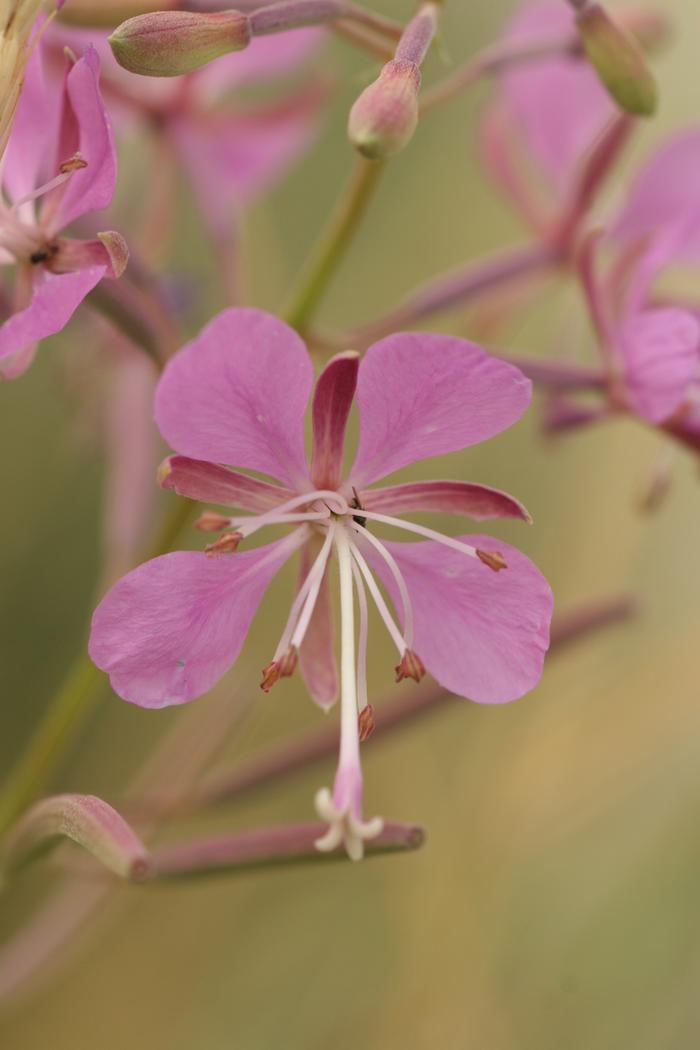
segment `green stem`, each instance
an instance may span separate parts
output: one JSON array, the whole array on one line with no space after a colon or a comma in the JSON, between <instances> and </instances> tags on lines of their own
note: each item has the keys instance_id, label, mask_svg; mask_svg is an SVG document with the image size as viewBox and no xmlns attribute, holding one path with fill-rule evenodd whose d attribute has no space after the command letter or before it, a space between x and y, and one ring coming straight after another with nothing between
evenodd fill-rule
<instances>
[{"instance_id":1,"label":"green stem","mask_svg":"<svg viewBox=\"0 0 700 1050\"><path fill-rule=\"evenodd\" d=\"M84 726L106 683L103 673L92 662L84 651L73 664L63 684L55 696L5 783L0 798L0 836L41 792L49 781L70 745ZM179 534L188 523L198 505L188 500L177 499L166 517L159 535L150 552L149 558L171 549Z\"/></svg>"},{"instance_id":2,"label":"green stem","mask_svg":"<svg viewBox=\"0 0 700 1050\"><path fill-rule=\"evenodd\" d=\"M313 252L310 260L302 275L299 285L293 295L285 313L288 323L301 333L305 332L313 315L340 263L359 226L386 165L384 161L371 161L360 158L348 184Z\"/></svg>"}]
</instances>

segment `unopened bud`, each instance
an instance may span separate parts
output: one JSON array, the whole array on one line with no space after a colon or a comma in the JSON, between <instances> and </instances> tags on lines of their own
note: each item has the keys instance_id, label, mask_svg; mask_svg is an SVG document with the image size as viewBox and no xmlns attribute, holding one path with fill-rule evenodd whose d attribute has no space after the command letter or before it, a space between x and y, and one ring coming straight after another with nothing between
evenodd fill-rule
<instances>
[{"instance_id":1,"label":"unopened bud","mask_svg":"<svg viewBox=\"0 0 700 1050\"><path fill-rule=\"evenodd\" d=\"M655 79L648 66L642 50L634 36L613 19L599 3L592 0L582 6L576 17L577 24L585 52L601 81L617 104L625 111L635 115L648 116L653 114L657 105L657 92Z\"/></svg>"},{"instance_id":2,"label":"unopened bud","mask_svg":"<svg viewBox=\"0 0 700 1050\"><path fill-rule=\"evenodd\" d=\"M196 70L222 55L246 48L251 38L249 19L245 14L233 10L219 13L199 13L183 11L162 11L137 16L122 23L108 39L117 62L129 71L148 76L177 76Z\"/></svg>"},{"instance_id":3,"label":"unopened bud","mask_svg":"<svg viewBox=\"0 0 700 1050\"><path fill-rule=\"evenodd\" d=\"M507 568L507 564L501 552L497 551L487 551L477 548L476 553L478 558L487 566L495 572L498 572Z\"/></svg>"},{"instance_id":4,"label":"unopened bud","mask_svg":"<svg viewBox=\"0 0 700 1050\"><path fill-rule=\"evenodd\" d=\"M358 722L359 739L362 744L371 736L375 729L374 712L372 705L368 704L359 712Z\"/></svg>"},{"instance_id":5,"label":"unopened bud","mask_svg":"<svg viewBox=\"0 0 700 1050\"><path fill-rule=\"evenodd\" d=\"M231 523L231 519L213 511L204 511L194 524L194 527L200 531L207 532L218 532L228 527ZM163 469L164 463L159 469Z\"/></svg>"},{"instance_id":6,"label":"unopened bud","mask_svg":"<svg viewBox=\"0 0 700 1050\"><path fill-rule=\"evenodd\" d=\"M274 685L278 682L280 678L292 676L297 666L298 660L298 649L294 646L290 646L280 659L273 661L262 670L262 676L260 687L267 694Z\"/></svg>"},{"instance_id":7,"label":"unopened bud","mask_svg":"<svg viewBox=\"0 0 700 1050\"><path fill-rule=\"evenodd\" d=\"M234 553L237 549L243 536L240 532L228 532L223 534L213 543L206 546L204 552L207 557L211 558L221 554Z\"/></svg>"},{"instance_id":8,"label":"unopened bud","mask_svg":"<svg viewBox=\"0 0 700 1050\"><path fill-rule=\"evenodd\" d=\"M364 90L352 107L349 118L348 131L350 142L361 154L370 159L381 159L397 153L406 147L415 132L419 115L418 96L421 79L420 71L414 62L392 60L384 66L378 78Z\"/></svg>"},{"instance_id":9,"label":"unopened bud","mask_svg":"<svg viewBox=\"0 0 700 1050\"><path fill-rule=\"evenodd\" d=\"M399 664L395 669L397 683L407 678L411 678L417 683L421 681L425 673L425 668L422 662L416 653L410 649L406 649Z\"/></svg>"}]
</instances>

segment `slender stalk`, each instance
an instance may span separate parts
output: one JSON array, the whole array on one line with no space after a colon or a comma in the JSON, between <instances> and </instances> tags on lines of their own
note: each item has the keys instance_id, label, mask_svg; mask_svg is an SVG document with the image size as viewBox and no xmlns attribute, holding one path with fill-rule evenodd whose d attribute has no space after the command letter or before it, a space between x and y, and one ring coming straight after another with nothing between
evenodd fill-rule
<instances>
[{"instance_id":1,"label":"slender stalk","mask_svg":"<svg viewBox=\"0 0 700 1050\"><path fill-rule=\"evenodd\" d=\"M305 331L357 230L373 196L385 167L385 162L368 160L360 158L339 202L319 240L308 264L285 312L289 324L301 332Z\"/></svg>"},{"instance_id":2,"label":"slender stalk","mask_svg":"<svg viewBox=\"0 0 700 1050\"><path fill-rule=\"evenodd\" d=\"M80 732L106 685L106 678L84 651L76 659L59 691L54 697L5 783L0 798L0 837L49 782L67 749ZM198 504L178 498L173 505L150 552L151 557L170 549L178 536L193 515Z\"/></svg>"},{"instance_id":3,"label":"slender stalk","mask_svg":"<svg viewBox=\"0 0 700 1050\"><path fill-rule=\"evenodd\" d=\"M281 864L304 863L312 864L348 861L343 851L321 852L315 847L315 842L327 828L323 823L304 823L256 829L248 832L185 843L158 850L153 854L153 867L150 881L158 882L165 879L231 874L251 869L274 868ZM387 822L379 835L365 844L365 854L369 857L383 854L415 850L424 843L425 831L418 825Z\"/></svg>"},{"instance_id":4,"label":"slender stalk","mask_svg":"<svg viewBox=\"0 0 700 1050\"><path fill-rule=\"evenodd\" d=\"M433 314L470 304L476 297L511 283L555 270L563 262L559 246L543 243L519 248L456 269L432 279L409 294L403 303L385 315L350 333L346 345L359 345L414 324Z\"/></svg>"}]
</instances>

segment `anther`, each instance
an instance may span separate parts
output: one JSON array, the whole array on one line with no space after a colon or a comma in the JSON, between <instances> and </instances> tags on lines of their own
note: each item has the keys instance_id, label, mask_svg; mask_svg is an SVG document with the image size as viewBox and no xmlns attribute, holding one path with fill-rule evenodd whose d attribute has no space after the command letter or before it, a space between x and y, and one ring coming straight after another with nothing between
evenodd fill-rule
<instances>
[{"instance_id":1,"label":"anther","mask_svg":"<svg viewBox=\"0 0 700 1050\"><path fill-rule=\"evenodd\" d=\"M487 551L477 548L476 553L479 559L493 571L496 572L507 568L507 564L501 552L497 551Z\"/></svg>"},{"instance_id":2,"label":"anther","mask_svg":"<svg viewBox=\"0 0 700 1050\"><path fill-rule=\"evenodd\" d=\"M204 552L206 556L210 558L222 554L234 553L237 549L243 536L240 532L225 532L215 542L206 546Z\"/></svg>"},{"instance_id":3,"label":"anther","mask_svg":"<svg viewBox=\"0 0 700 1050\"><path fill-rule=\"evenodd\" d=\"M60 174L68 174L87 167L88 163L80 153L81 152L76 152L73 156L62 162L59 167Z\"/></svg>"},{"instance_id":4,"label":"anther","mask_svg":"<svg viewBox=\"0 0 700 1050\"><path fill-rule=\"evenodd\" d=\"M298 649L294 646L290 646L279 660L274 660L262 670L262 676L260 687L266 694L278 682L280 678L292 676L296 668L298 661Z\"/></svg>"},{"instance_id":5,"label":"anther","mask_svg":"<svg viewBox=\"0 0 700 1050\"><path fill-rule=\"evenodd\" d=\"M419 656L412 649L406 649L399 664L395 669L397 683L407 678L412 678L415 682L419 683L425 674L425 668Z\"/></svg>"},{"instance_id":6,"label":"anther","mask_svg":"<svg viewBox=\"0 0 700 1050\"><path fill-rule=\"evenodd\" d=\"M369 739L375 729L374 710L372 705L368 704L359 712L358 721L359 740L362 744Z\"/></svg>"},{"instance_id":7,"label":"anther","mask_svg":"<svg viewBox=\"0 0 700 1050\"><path fill-rule=\"evenodd\" d=\"M219 532L228 527L231 523L231 519L213 511L204 511L194 524L194 527L200 531L207 532Z\"/></svg>"}]
</instances>

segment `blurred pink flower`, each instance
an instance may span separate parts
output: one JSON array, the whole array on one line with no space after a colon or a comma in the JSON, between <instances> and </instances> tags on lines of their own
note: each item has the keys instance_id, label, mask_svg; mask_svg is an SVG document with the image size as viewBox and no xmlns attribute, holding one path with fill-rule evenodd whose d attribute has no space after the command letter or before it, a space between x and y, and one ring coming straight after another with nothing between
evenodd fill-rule
<instances>
[{"instance_id":1,"label":"blurred pink flower","mask_svg":"<svg viewBox=\"0 0 700 1050\"><path fill-rule=\"evenodd\" d=\"M106 207L113 197L116 175L116 161L111 128L99 91L99 60L94 50L88 49L80 60L68 62L59 87L45 79L40 44L27 65L26 77L2 169L2 193L0 197L0 263L17 266L12 315L0 328L0 375L12 379L28 368L39 340L62 329L82 300L102 278L119 276L127 263L127 248L119 233L100 233L95 240L82 240L61 236L61 231L83 215Z\"/></svg>"},{"instance_id":2,"label":"blurred pink flower","mask_svg":"<svg viewBox=\"0 0 700 1050\"><path fill-rule=\"evenodd\" d=\"M54 49L59 52L66 43L73 47L91 40L98 49L103 63L103 89L119 129L127 132L145 122L175 154L167 160L172 170L184 169L195 192L199 207L212 235L219 239L228 231L234 211L243 208L277 182L312 141L327 94L316 81L305 82L271 98L244 107L230 100L231 89L273 83L302 68L317 50L324 33L315 29L303 30L255 39L245 51L224 56L201 70L181 78L164 79L135 76L116 64L105 34L91 30L78 30L57 24L49 32Z\"/></svg>"},{"instance_id":3,"label":"blurred pink flower","mask_svg":"<svg viewBox=\"0 0 700 1050\"><path fill-rule=\"evenodd\" d=\"M589 195L605 174L619 143L612 123L619 112L586 60L572 54L551 55L514 65L499 78L497 90L482 126L482 153L489 169L522 214L538 232L553 236L564 217L570 227L590 201L580 199ZM538 0L524 5L509 22L501 39L502 44L536 45L565 40L575 30L574 11L560 0ZM586 167L596 147L601 148L591 170ZM606 129L610 129L611 141L605 141Z\"/></svg>"},{"instance_id":4,"label":"blurred pink flower","mask_svg":"<svg viewBox=\"0 0 700 1050\"><path fill-rule=\"evenodd\" d=\"M433 481L369 488L372 483L418 460L462 449L494 436L516 422L530 402L530 384L519 371L461 338L417 333L394 335L370 347L362 361L353 353L341 353L326 366L317 380L312 406L313 448L310 465L304 449L304 418L313 380L312 362L299 335L275 318L253 308L222 312L168 364L156 390L155 415L162 435L179 452L164 463L161 484L188 497L251 512L242 518L206 512L199 527L224 532L205 552L177 552L153 559L114 585L94 614L89 653L122 697L149 709L187 702L211 688L235 661L268 583L295 551L302 550L303 576L281 639L262 677L265 690L300 665L312 695L325 708L335 701L337 684L327 578L329 558L334 551L339 565L341 618L341 748L334 791L318 794L318 810L331 826L319 848L332 848L343 840L351 856L361 856L363 838L377 833L382 823L362 821L358 714L366 709L367 591L371 596L398 651L397 679L422 676L424 665L447 689L482 703L503 703L521 696L538 681L547 645L552 602L549 586L534 565L515 549L480 535L452 538L394 516L411 510L456 513L480 520L503 517L529 519L523 507L506 493L463 481ZM345 429L354 398L360 413L360 437L354 463L343 481ZM288 536L269 545L233 554L240 542L266 525L293 525ZM366 524L376 522L420 535L424 543L395 543L378 539ZM221 465L234 464L276 478L275 484ZM392 614L374 578L382 581L397 612ZM359 626L356 640L353 589L358 596Z\"/></svg>"},{"instance_id":5,"label":"blurred pink flower","mask_svg":"<svg viewBox=\"0 0 700 1050\"><path fill-rule=\"evenodd\" d=\"M611 231L615 239L628 243L661 236L670 240L667 252L672 254L674 262L700 265L700 128L693 128L671 137L658 148L641 168L625 196L624 205Z\"/></svg>"}]
</instances>

